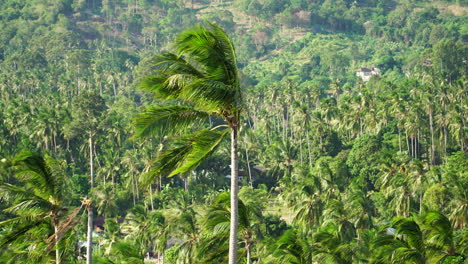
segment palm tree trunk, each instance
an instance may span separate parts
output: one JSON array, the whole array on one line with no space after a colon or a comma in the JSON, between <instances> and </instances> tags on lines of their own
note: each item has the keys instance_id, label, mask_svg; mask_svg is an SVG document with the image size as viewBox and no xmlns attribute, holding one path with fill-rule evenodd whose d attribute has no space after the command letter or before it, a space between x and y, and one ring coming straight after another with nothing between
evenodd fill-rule
<instances>
[{"instance_id":1,"label":"palm tree trunk","mask_svg":"<svg viewBox=\"0 0 468 264\"><path fill-rule=\"evenodd\" d=\"M88 209L88 213L87 232L87 251L86 256L87 264L92 264L92 243L93 223L93 209L91 204L89 204Z\"/></svg>"},{"instance_id":2,"label":"palm tree trunk","mask_svg":"<svg viewBox=\"0 0 468 264\"><path fill-rule=\"evenodd\" d=\"M246 153L246 159L249 176L249 179L250 187L253 187L253 183L252 178L251 168L249 163L249 159L248 150L247 147L245 151Z\"/></svg>"},{"instance_id":3,"label":"palm tree trunk","mask_svg":"<svg viewBox=\"0 0 468 264\"><path fill-rule=\"evenodd\" d=\"M153 197L153 193L151 183L149 187L150 194L151 210L154 211L154 206Z\"/></svg>"},{"instance_id":4,"label":"palm tree trunk","mask_svg":"<svg viewBox=\"0 0 468 264\"><path fill-rule=\"evenodd\" d=\"M430 109L429 114L430 129L431 141L431 165L435 165L435 153L434 136L433 119L432 113L432 109Z\"/></svg>"},{"instance_id":5,"label":"palm tree trunk","mask_svg":"<svg viewBox=\"0 0 468 264\"><path fill-rule=\"evenodd\" d=\"M444 149L445 157L447 157L447 132L448 134L447 130L447 126L445 124L443 128L444 138Z\"/></svg>"},{"instance_id":6,"label":"palm tree trunk","mask_svg":"<svg viewBox=\"0 0 468 264\"><path fill-rule=\"evenodd\" d=\"M308 152L309 168L313 167L312 166L312 162L311 149L310 143L309 132L308 127L306 131L307 142Z\"/></svg>"},{"instance_id":7,"label":"palm tree trunk","mask_svg":"<svg viewBox=\"0 0 468 264\"><path fill-rule=\"evenodd\" d=\"M408 138L408 134L409 133L405 132L406 143L407 147L408 155L411 155L410 148L409 139Z\"/></svg>"},{"instance_id":8,"label":"palm tree trunk","mask_svg":"<svg viewBox=\"0 0 468 264\"><path fill-rule=\"evenodd\" d=\"M93 152L93 140L91 134L90 135L89 139L90 159L90 187L92 188L94 185L94 169Z\"/></svg>"},{"instance_id":9,"label":"palm tree trunk","mask_svg":"<svg viewBox=\"0 0 468 264\"><path fill-rule=\"evenodd\" d=\"M251 243L249 242L247 242L246 250L247 252L247 264L251 264Z\"/></svg>"},{"instance_id":10,"label":"palm tree trunk","mask_svg":"<svg viewBox=\"0 0 468 264\"><path fill-rule=\"evenodd\" d=\"M58 226L59 224L56 218L54 216L54 223L55 241L55 248L56 246L55 252L56 264L60 264L61 263L60 258L60 251L58 243L59 241L58 230Z\"/></svg>"},{"instance_id":11,"label":"palm tree trunk","mask_svg":"<svg viewBox=\"0 0 468 264\"><path fill-rule=\"evenodd\" d=\"M400 129L397 125L398 130L398 134L399 148L399 152L403 151L402 150L401 138L401 134Z\"/></svg>"},{"instance_id":12,"label":"palm tree trunk","mask_svg":"<svg viewBox=\"0 0 468 264\"><path fill-rule=\"evenodd\" d=\"M236 123L234 126L231 126L231 193L230 191L231 199L230 231L229 248L229 264L237 264L237 242L238 220L238 167L237 144L238 128Z\"/></svg>"},{"instance_id":13,"label":"palm tree trunk","mask_svg":"<svg viewBox=\"0 0 468 264\"><path fill-rule=\"evenodd\" d=\"M92 204L89 204L88 208L88 212L87 233L87 252L86 254L87 264L92 264L92 244L93 222L93 211ZM93 152L93 142L91 133L89 138L90 160L90 193L93 188L94 184L94 173Z\"/></svg>"}]
</instances>

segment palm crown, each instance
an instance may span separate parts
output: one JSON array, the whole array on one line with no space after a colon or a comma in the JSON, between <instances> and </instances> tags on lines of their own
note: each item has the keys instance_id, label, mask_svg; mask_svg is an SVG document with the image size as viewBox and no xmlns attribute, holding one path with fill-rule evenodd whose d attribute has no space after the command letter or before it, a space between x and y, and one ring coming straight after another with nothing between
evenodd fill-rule
<instances>
[{"instance_id":1,"label":"palm crown","mask_svg":"<svg viewBox=\"0 0 468 264\"><path fill-rule=\"evenodd\" d=\"M153 92L156 98L165 100L176 99L183 105L161 106L147 107L144 112L139 114L135 120L136 136L143 137L156 134L163 135L172 134L194 126L204 121L211 115L222 118L230 128L239 126L239 119L242 102L234 47L229 39L222 29L212 23L207 27L197 26L180 34L176 41L174 46L176 53L165 53L155 56L152 61L153 73L142 81L142 89ZM209 154L213 152L227 134L228 130L221 130L217 128L200 130L194 133L171 139L171 147L162 152L156 160L154 169L145 182L149 183L152 179L151 175L166 174L170 176L189 171L201 163Z\"/></svg>"}]
</instances>

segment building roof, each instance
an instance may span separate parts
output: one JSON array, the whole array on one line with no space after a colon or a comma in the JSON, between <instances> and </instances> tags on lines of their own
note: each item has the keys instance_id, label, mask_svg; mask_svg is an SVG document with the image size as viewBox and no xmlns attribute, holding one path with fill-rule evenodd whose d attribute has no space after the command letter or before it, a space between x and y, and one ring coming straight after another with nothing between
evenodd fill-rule
<instances>
[{"instance_id":1,"label":"building roof","mask_svg":"<svg viewBox=\"0 0 468 264\"><path fill-rule=\"evenodd\" d=\"M372 70L368 68L359 68L354 71L363 72L371 72Z\"/></svg>"}]
</instances>

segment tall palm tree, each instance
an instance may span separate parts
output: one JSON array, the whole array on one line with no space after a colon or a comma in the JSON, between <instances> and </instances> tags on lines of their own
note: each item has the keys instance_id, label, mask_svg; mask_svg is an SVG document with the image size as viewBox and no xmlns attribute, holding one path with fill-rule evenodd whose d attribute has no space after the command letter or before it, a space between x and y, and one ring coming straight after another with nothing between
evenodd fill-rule
<instances>
[{"instance_id":1,"label":"tall palm tree","mask_svg":"<svg viewBox=\"0 0 468 264\"><path fill-rule=\"evenodd\" d=\"M146 137L158 132L165 135L172 134L172 138L166 142L166 147L160 152L155 161L153 173L148 173L145 182L149 183L158 175L164 174L170 176L187 172L193 169L214 152L230 131L231 137L231 214L229 264L235 264L237 257L238 171L237 143L242 103L242 99L235 54L234 47L230 39L221 28L213 24L205 26L197 26L181 33L177 38L174 44L175 53L165 53L154 56L152 63L154 72L147 76L142 83L143 89L154 93L156 97L163 100L178 99L179 105L149 107L142 113L138 115L135 122L136 136L141 137ZM211 116L223 119L226 125L199 130L193 133L180 135L182 131L186 131L209 118Z\"/></svg>"},{"instance_id":2,"label":"tall palm tree","mask_svg":"<svg viewBox=\"0 0 468 264\"><path fill-rule=\"evenodd\" d=\"M22 152L15 157L11 164L15 171L15 178L24 185L18 186L5 183L0 185L0 197L13 205L4 210L17 216L0 223L0 226L10 225L12 231L5 235L0 243L0 246L8 244L22 239L29 236L27 233L40 231L35 228L43 227L42 231L46 232L44 239L52 235L53 242L56 246L55 253L55 263L61 263L62 255L58 243L64 234L59 229L65 228L65 223L61 221L64 217L68 209L65 206L65 200L63 166L60 162L56 161L49 157L45 157L31 152ZM45 227L52 227L53 231Z\"/></svg>"}]
</instances>

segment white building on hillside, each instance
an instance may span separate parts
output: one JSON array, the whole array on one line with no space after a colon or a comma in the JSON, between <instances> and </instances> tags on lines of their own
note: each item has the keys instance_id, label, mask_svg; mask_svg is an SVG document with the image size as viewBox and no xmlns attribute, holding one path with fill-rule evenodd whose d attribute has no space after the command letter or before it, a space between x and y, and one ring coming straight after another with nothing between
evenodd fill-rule
<instances>
[{"instance_id":1,"label":"white building on hillside","mask_svg":"<svg viewBox=\"0 0 468 264\"><path fill-rule=\"evenodd\" d=\"M377 68L373 67L371 68L359 68L355 70L356 72L356 76L361 77L361 79L365 82L369 81L372 75L380 75L380 70Z\"/></svg>"}]
</instances>

